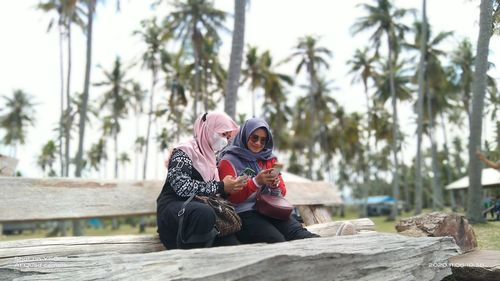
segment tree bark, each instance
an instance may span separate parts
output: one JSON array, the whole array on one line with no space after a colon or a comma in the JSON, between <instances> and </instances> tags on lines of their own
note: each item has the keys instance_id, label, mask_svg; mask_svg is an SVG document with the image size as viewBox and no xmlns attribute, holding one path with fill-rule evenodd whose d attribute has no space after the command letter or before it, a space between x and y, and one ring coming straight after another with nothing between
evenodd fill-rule
<instances>
[{"instance_id":1,"label":"tree bark","mask_svg":"<svg viewBox=\"0 0 500 281\"><path fill-rule=\"evenodd\" d=\"M409 218L403 219L396 224L396 230L402 234L414 237L420 237L427 236L431 237L452 236L455 240L455 241L462 251L467 252L477 248L477 240L473 228L463 216L455 213L449 214L437 212L434 212L429 214L425 214Z\"/></svg>"},{"instance_id":2,"label":"tree bark","mask_svg":"<svg viewBox=\"0 0 500 281\"><path fill-rule=\"evenodd\" d=\"M484 222L484 218L482 215L482 208L481 201L482 197L481 174L482 165L475 155L476 150L480 148L482 138L482 118L486 88L488 62L489 44L492 31L492 24L493 0L481 0L480 8L479 33L477 47L477 52L475 62L475 68L473 86L472 108L469 141L469 180L470 184L468 189L467 218L473 223Z\"/></svg>"},{"instance_id":3,"label":"tree bark","mask_svg":"<svg viewBox=\"0 0 500 281\"><path fill-rule=\"evenodd\" d=\"M389 219L391 220L395 220L398 214L399 187L399 169L397 153L398 153L398 133L399 129L398 126L397 103L396 95L395 90L394 71L393 62L393 43L390 35L388 33L388 47L389 51L388 56L389 69L390 83L390 88L392 105L393 115L393 126L392 130L393 138L392 146L393 154L393 161L394 165L393 170L393 196L395 201L392 208Z\"/></svg>"},{"instance_id":4,"label":"tree bark","mask_svg":"<svg viewBox=\"0 0 500 281\"><path fill-rule=\"evenodd\" d=\"M417 113L418 118L417 125L417 148L415 170L415 215L421 214L423 206L422 197L423 193L422 170L422 152L421 154L423 119L423 101L424 81L425 57L427 30L426 4L426 0L422 0L422 25L423 23L420 51L419 71L418 76L418 82L419 86L418 90Z\"/></svg>"},{"instance_id":5,"label":"tree bark","mask_svg":"<svg viewBox=\"0 0 500 281\"><path fill-rule=\"evenodd\" d=\"M82 159L83 157L84 141L86 120L88 103L89 95L90 79L92 62L92 43L93 23L93 19L95 7L96 0L91 0L87 2L88 7L87 20L88 18L87 27L87 37L86 56L85 77L84 84L83 97L79 120L79 137L78 148L76 156L76 166L75 177L81 177L81 173L83 168L83 163Z\"/></svg>"},{"instance_id":6,"label":"tree bark","mask_svg":"<svg viewBox=\"0 0 500 281\"><path fill-rule=\"evenodd\" d=\"M246 0L235 0L234 7L234 27L232 39L232 46L229 65L224 108L225 112L233 119L235 119L236 113L236 103L240 77L244 46L245 22L245 16Z\"/></svg>"}]
</instances>

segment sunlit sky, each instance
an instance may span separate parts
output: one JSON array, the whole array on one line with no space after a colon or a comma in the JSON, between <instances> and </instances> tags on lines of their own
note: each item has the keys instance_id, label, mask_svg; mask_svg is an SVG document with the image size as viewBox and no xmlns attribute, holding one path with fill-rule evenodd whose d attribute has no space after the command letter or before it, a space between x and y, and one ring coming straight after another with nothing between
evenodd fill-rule
<instances>
[{"instance_id":1,"label":"sunlit sky","mask_svg":"<svg viewBox=\"0 0 500 281\"><path fill-rule=\"evenodd\" d=\"M29 131L26 143L17 150L17 157L21 160L18 169L26 176L37 177L43 174L35 163L43 144L57 135L54 130L59 116L59 62L58 37L56 29L47 34L47 25L54 14L50 15L34 9L38 1L0 1L0 32L2 40L0 46L0 95L11 96L14 89L22 89L34 97L33 101L37 103L36 126ZM362 48L368 44L368 33L352 36L350 28L357 18L364 15L364 10L356 6L361 3L375 3L371 1L294 0L252 0L247 12L246 33L246 44L258 46L260 50L269 50L277 62L290 55L299 38L308 34L320 36L320 45L327 47L333 52L330 71L325 72L325 76L334 81L332 96L349 111L365 111L365 102L362 88L358 85L352 86L346 63L353 55L356 48ZM121 0L121 12L116 13L115 1L106 1L106 5L98 5L94 29L92 82L102 81L102 71L98 66L110 69L116 56L120 56L126 65L138 61L145 47L138 37L132 36L132 32L140 28L139 22L152 16L164 17L170 8L163 5L153 12L149 4L153 1L131 0ZM451 51L464 38L469 38L475 47L477 41L479 10L479 1L449 0L428 0L428 18L434 34L443 31L455 31L455 36L442 45L443 50ZM72 92L82 92L85 61L85 39L81 30L75 27L73 31L73 61ZM120 151L127 151L133 160L134 120L124 122L125 129L122 134ZM415 117L408 104L402 104L400 112L401 126L410 136L415 130ZM492 37L490 45L491 52L489 60L500 68L500 36ZM162 161L163 155L156 153L156 157L150 156L152 165L158 167L150 170L148 178L163 178ZM150 72L136 68L130 72L130 77L140 81L147 90L150 84ZM224 34L219 58L227 65L229 59L231 40L230 34ZM244 86L239 95L238 112L250 113L249 93ZM394 3L399 7L421 9L421 0L399 0ZM98 138L100 125L96 119L85 142L88 146ZM217 0L216 6L226 11L233 13L233 0ZM413 139L409 138L405 146L407 161L415 154ZM307 94L298 85L288 91L294 97ZM293 75L296 63L280 67L280 71ZM105 89L91 88L91 100L95 100ZM500 81L500 72L497 67L488 73ZM490 124L486 123L486 138L493 137ZM0 144L0 153L11 154L11 149ZM469 136L465 127L462 132L456 132L449 137L456 135ZM161 99L166 98L166 91L159 88L158 93ZM299 77L295 85L303 84L305 80ZM232 29L233 21L229 19L226 26ZM129 180L134 177L134 172L127 172ZM141 128L146 128L145 120L141 120ZM113 157L110 146L109 152L110 164ZM109 170L104 176L111 177L113 173ZM77 145L75 138L72 145L74 149ZM0 131L0 138L5 133Z\"/></svg>"}]
</instances>

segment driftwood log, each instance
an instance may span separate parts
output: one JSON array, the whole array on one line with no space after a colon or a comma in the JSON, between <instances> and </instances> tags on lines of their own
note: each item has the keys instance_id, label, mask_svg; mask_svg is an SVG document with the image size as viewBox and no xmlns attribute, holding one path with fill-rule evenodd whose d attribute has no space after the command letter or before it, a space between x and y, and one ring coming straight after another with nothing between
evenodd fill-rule
<instances>
[{"instance_id":1,"label":"driftwood log","mask_svg":"<svg viewBox=\"0 0 500 281\"><path fill-rule=\"evenodd\" d=\"M384 234L372 232L351 236L329 237L272 244L258 244L204 249L163 251L159 252L138 254L110 254L98 256L75 256L55 257L48 254L40 256L26 256L14 254L8 257L0 258L0 276L9 280L195 280L368 280L440 280L452 273L449 267L433 266L435 264L447 264L449 258L458 254L459 250L451 237L409 237L396 234Z\"/></svg>"},{"instance_id":2,"label":"driftwood log","mask_svg":"<svg viewBox=\"0 0 500 281\"><path fill-rule=\"evenodd\" d=\"M484 250L476 250L457 256L451 257L449 260L453 275L456 281L496 281L500 280L500 251Z\"/></svg>"},{"instance_id":3,"label":"driftwood log","mask_svg":"<svg viewBox=\"0 0 500 281\"><path fill-rule=\"evenodd\" d=\"M149 215L156 214L156 199L162 188L163 181L100 180L63 178L34 179L26 178L0 178L0 189L3 193L0 197L0 222L10 222L82 219L86 218ZM307 225L332 221L331 214L327 212L325 205L332 205L341 204L342 200L334 190L331 184L324 182L292 182L287 182L287 200L300 209L302 217ZM33 208L33 202L36 202L36 208Z\"/></svg>"},{"instance_id":4,"label":"driftwood log","mask_svg":"<svg viewBox=\"0 0 500 281\"><path fill-rule=\"evenodd\" d=\"M477 240L473 229L464 216L456 213L446 214L448 213L432 212L434 213L425 214L400 220L396 225L397 231L402 234L414 237L430 236L434 237L447 236L452 236L463 252L471 251L477 247Z\"/></svg>"},{"instance_id":5,"label":"driftwood log","mask_svg":"<svg viewBox=\"0 0 500 281\"><path fill-rule=\"evenodd\" d=\"M71 237L60 237L19 240L0 242L0 260L12 258L17 256L28 257L38 257L42 256L61 257L72 256L76 255L83 256L95 256L115 254L134 254L155 252L165 250L159 239L156 235L121 235L123 236ZM333 222L308 226L307 229L324 237L334 236L342 221ZM374 223L369 219L357 219L351 221L359 232L374 231Z\"/></svg>"}]
</instances>

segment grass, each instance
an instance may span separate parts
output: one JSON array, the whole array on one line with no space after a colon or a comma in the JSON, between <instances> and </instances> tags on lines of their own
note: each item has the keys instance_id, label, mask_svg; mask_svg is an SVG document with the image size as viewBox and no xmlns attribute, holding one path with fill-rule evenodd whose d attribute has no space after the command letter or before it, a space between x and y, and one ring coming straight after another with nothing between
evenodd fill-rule
<instances>
[{"instance_id":1,"label":"grass","mask_svg":"<svg viewBox=\"0 0 500 281\"><path fill-rule=\"evenodd\" d=\"M472 225L478 241L478 245L480 249L495 250L500 250L500 221L490 221L485 224ZM134 227L128 224L122 224L118 230L112 230L109 221L105 223L105 227L100 229L86 228L83 235L92 236L127 235L134 234L140 234L139 231L138 226ZM369 217L375 224L375 230L380 232L397 233L395 226L396 222L387 220L385 216L379 216L375 217ZM0 241L37 238L43 238L47 236L48 232L47 230L39 229L33 233L26 231L19 235L6 235L0 236ZM346 220L358 218L358 214L356 209L347 208L344 218L336 215L332 218L335 220ZM156 234L156 226L147 226L145 234ZM405 218L413 216L413 213L409 212L408 213L404 212L398 219ZM150 217L149 222L154 221L154 217ZM71 229L68 230L68 235L71 235ZM431 210L424 210L424 212L431 212Z\"/></svg>"}]
</instances>

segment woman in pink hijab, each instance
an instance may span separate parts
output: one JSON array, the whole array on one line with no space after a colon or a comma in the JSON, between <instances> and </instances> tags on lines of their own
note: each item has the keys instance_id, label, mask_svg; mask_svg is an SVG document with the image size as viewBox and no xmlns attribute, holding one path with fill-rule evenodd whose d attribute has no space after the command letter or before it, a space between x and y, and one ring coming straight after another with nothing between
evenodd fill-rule
<instances>
[{"instance_id":1,"label":"woman in pink hijab","mask_svg":"<svg viewBox=\"0 0 500 281\"><path fill-rule=\"evenodd\" d=\"M225 197L242 189L246 182L242 179L238 180L233 176L227 176L221 180L218 173L215 154L226 146L230 138L234 137L238 130L237 124L225 113L205 113L195 121L193 138L174 147L167 162L168 173L164 186L157 200L157 222L160 239L167 249L204 247L233 245L240 244L234 235L213 238L216 215L212 208L205 204L193 200L186 204L186 200L192 195L214 196L218 195ZM183 226L179 233L179 225Z\"/></svg>"}]
</instances>

